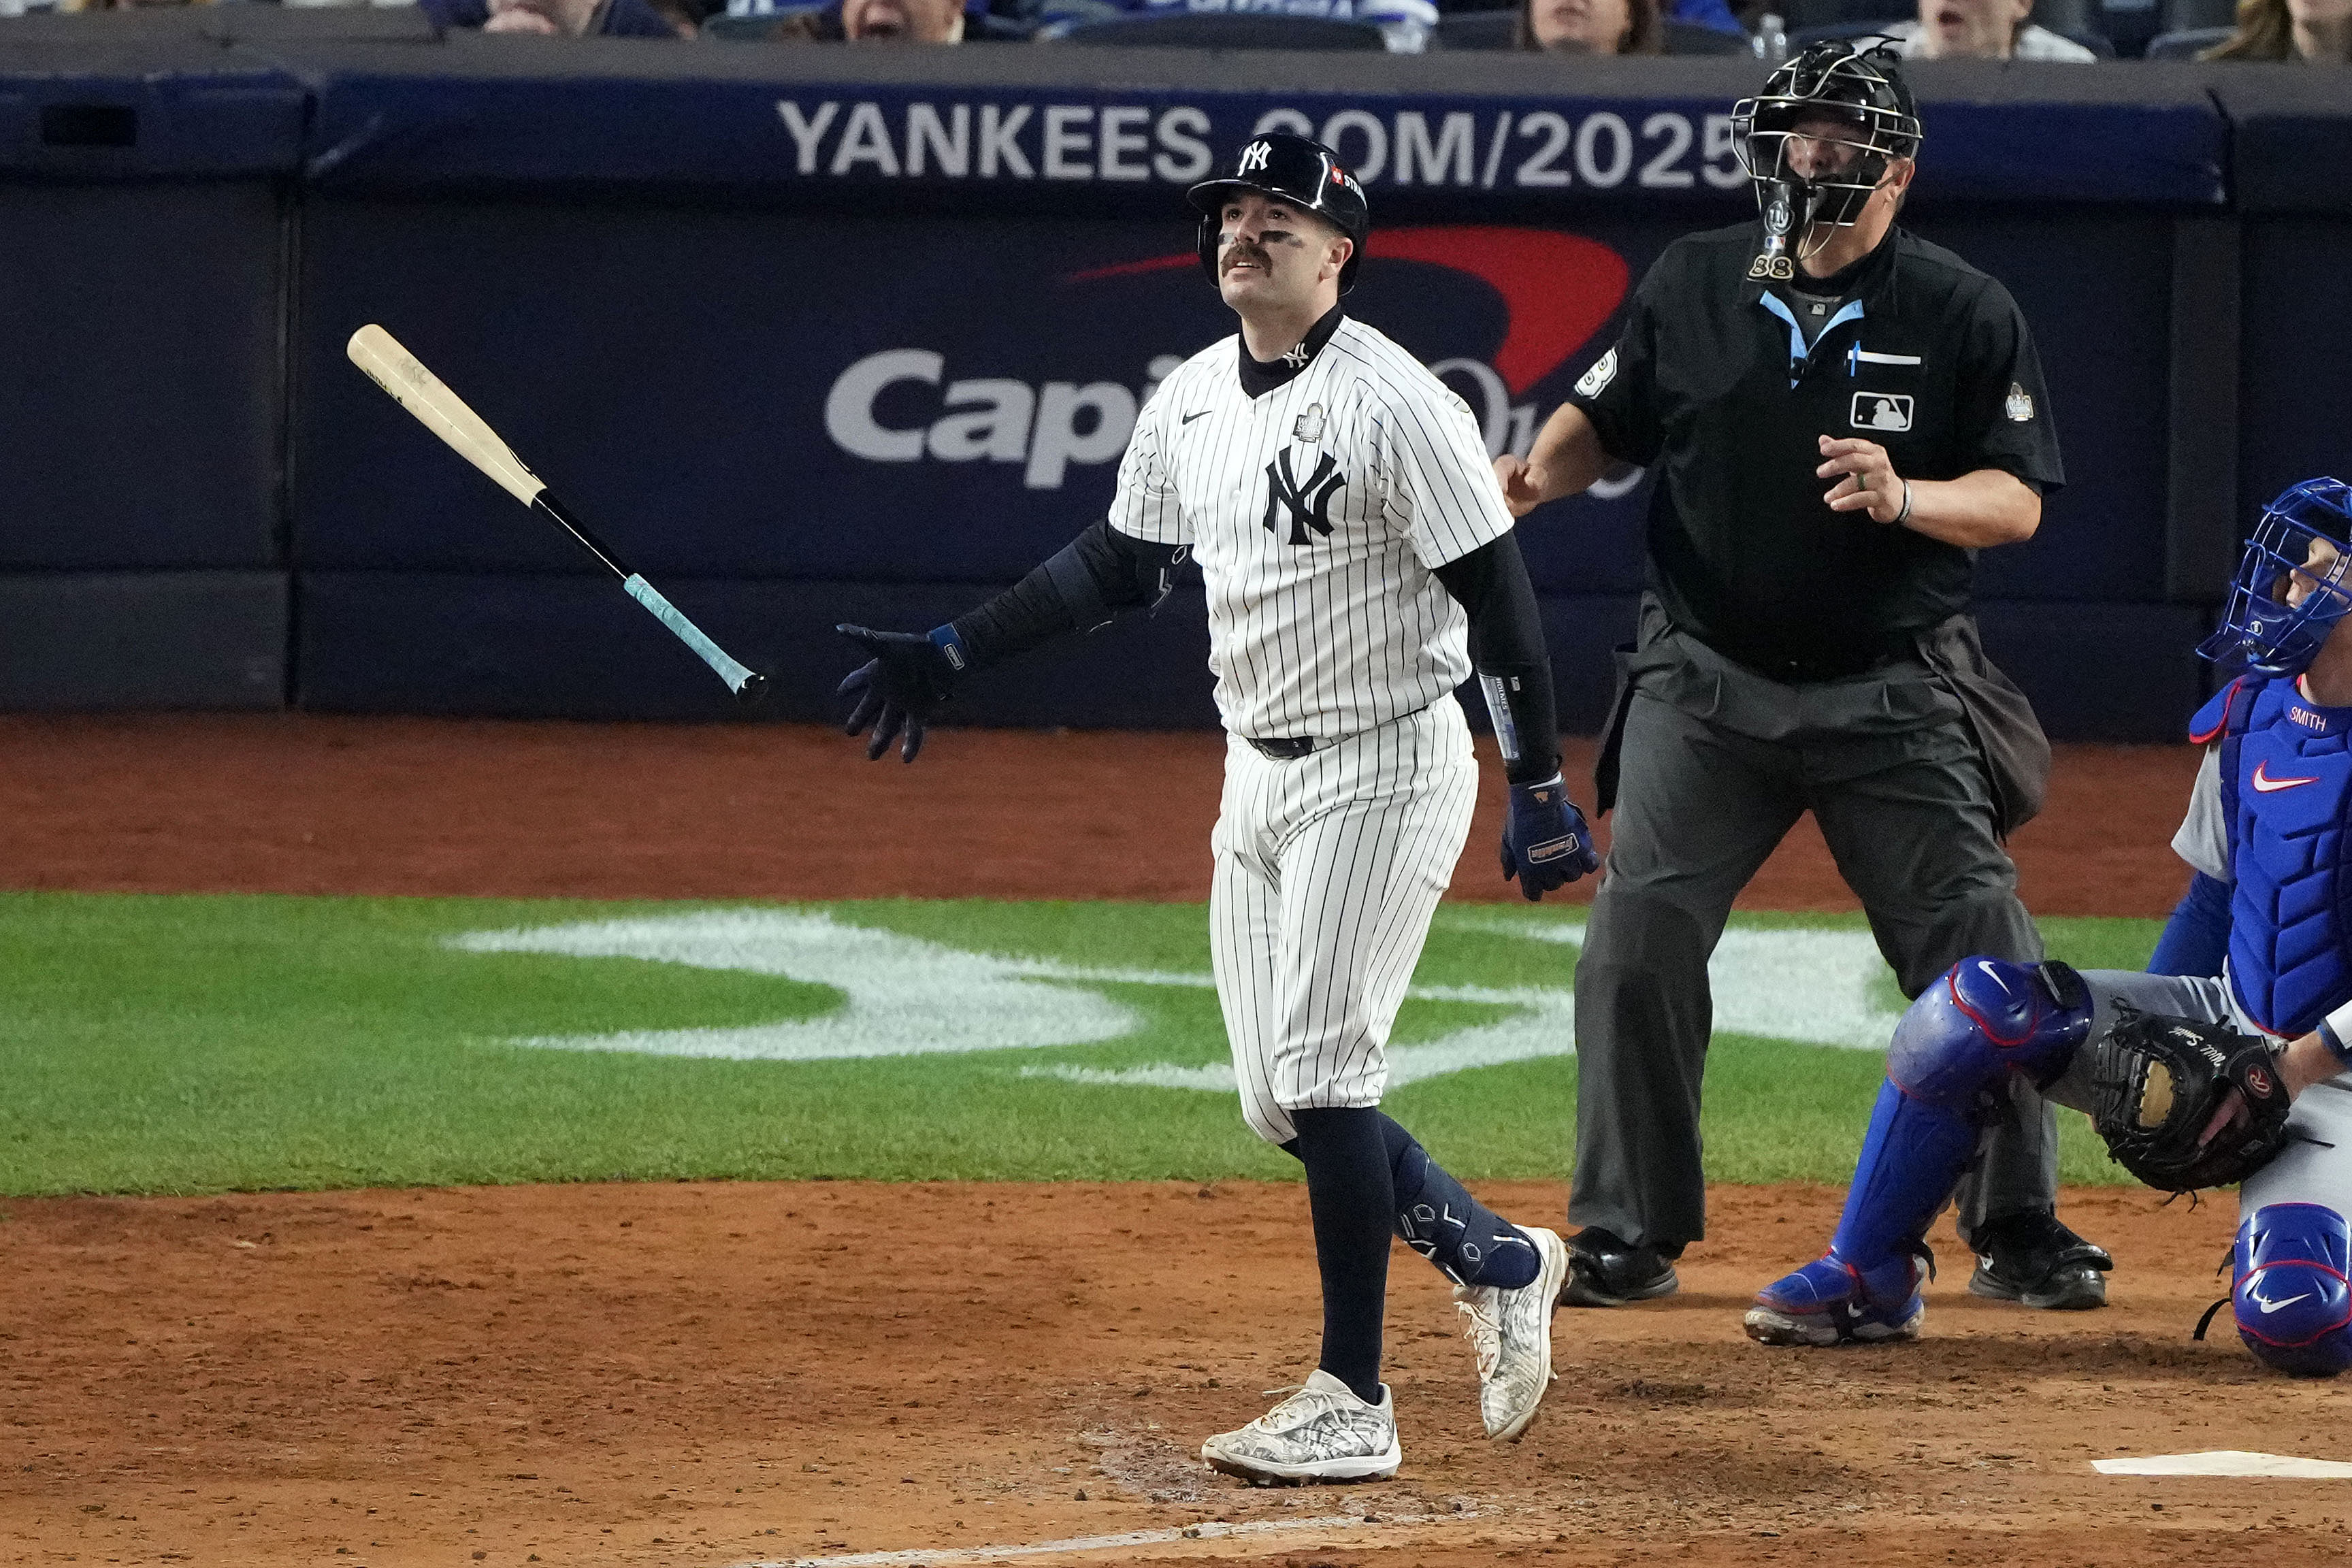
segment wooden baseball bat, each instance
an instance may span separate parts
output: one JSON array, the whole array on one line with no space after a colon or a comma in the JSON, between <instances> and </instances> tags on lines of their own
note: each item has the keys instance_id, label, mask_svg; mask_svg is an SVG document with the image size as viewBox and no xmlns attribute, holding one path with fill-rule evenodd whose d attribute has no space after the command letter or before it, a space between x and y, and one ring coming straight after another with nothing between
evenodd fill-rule
<instances>
[{"instance_id":1,"label":"wooden baseball bat","mask_svg":"<svg viewBox=\"0 0 2352 1568\"><path fill-rule=\"evenodd\" d=\"M730 656L565 509L490 426L382 326L371 323L354 331L347 345L348 357L385 392L457 452L522 503L553 521L621 580L625 591L719 675L739 700L749 702L762 693L767 679Z\"/></svg>"}]
</instances>

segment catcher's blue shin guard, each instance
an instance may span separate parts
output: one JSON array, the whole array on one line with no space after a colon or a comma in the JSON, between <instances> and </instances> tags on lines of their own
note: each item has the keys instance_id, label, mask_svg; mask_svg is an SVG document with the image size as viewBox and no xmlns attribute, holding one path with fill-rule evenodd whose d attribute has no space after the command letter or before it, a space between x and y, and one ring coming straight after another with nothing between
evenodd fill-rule
<instances>
[{"instance_id":1,"label":"catcher's blue shin guard","mask_svg":"<svg viewBox=\"0 0 2352 1568\"><path fill-rule=\"evenodd\" d=\"M1906 1010L1889 1046L1887 1082L1882 1086L1829 1255L1760 1292L1748 1321L1750 1335L1774 1343L1832 1343L1843 1339L1909 1337L1886 1331L1900 1321L1916 1331L1916 1279L1912 1277L1927 1227L1950 1195L1976 1150L1984 1106L2013 1070L2044 1084L2063 1068L2088 1033L2093 1010L2087 989L2070 968L1972 956L1937 978ZM1869 1331L1822 1332L1855 1311L1869 1313ZM1813 1317L1769 1339L1758 1329L1808 1313Z\"/></svg>"},{"instance_id":2,"label":"catcher's blue shin guard","mask_svg":"<svg viewBox=\"0 0 2352 1568\"><path fill-rule=\"evenodd\" d=\"M1888 1053L1888 1081L1881 1089L1832 1246L1832 1254L1869 1274L1896 1257L1909 1257L1957 1184L1975 1149L1983 1105L2014 1071L2045 1084L2065 1067L2088 1033L2093 1010L2088 991L2073 970L2058 964L2028 965L1979 956L1958 963L1914 1000L1896 1027Z\"/></svg>"},{"instance_id":3,"label":"catcher's blue shin guard","mask_svg":"<svg viewBox=\"0 0 2352 1568\"><path fill-rule=\"evenodd\" d=\"M2352 1267L2352 1229L2336 1209L2307 1202L2266 1205L2242 1222L2234 1245L2231 1303L2241 1339L2259 1360L2293 1376L2335 1376L2352 1365L2352 1290L2347 1290L2347 1267Z\"/></svg>"}]
</instances>

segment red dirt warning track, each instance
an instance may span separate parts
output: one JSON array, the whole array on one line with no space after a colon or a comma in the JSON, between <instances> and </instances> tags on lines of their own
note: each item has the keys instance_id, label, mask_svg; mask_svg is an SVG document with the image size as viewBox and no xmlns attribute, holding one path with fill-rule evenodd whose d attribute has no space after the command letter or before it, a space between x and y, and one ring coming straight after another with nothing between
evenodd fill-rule
<instances>
[{"instance_id":1,"label":"red dirt warning track","mask_svg":"<svg viewBox=\"0 0 2352 1568\"><path fill-rule=\"evenodd\" d=\"M1263 1492L1210 1476L1188 1457L1204 1434L1247 1418L1312 1362L1314 1280L1300 1188L1249 1185L879 1185L809 1182L0 1202L0 1563L726 1565L901 1552L944 1567L976 1547L1158 1531L1152 1544L1017 1562L1413 1565L2003 1564L2343 1561L2347 1482L2107 1479L2088 1469L2104 1455L2235 1447L2347 1458L2341 1390L2263 1375L2232 1342L2188 1341L2235 1215L2110 1189L2069 1195L2069 1216L2118 1255L2113 1306L2096 1314L2038 1315L1968 1298L1965 1259L1948 1233L1924 1344L1817 1355L1761 1351L1738 1336L1745 1295L1822 1245L1839 1195L1822 1189L1722 1188L1674 1300L1556 1320L1561 1381L1526 1442L1496 1449L1477 1435L1474 1381L1439 1279L1409 1254L1395 1260L1390 1335L1407 1467L1394 1484ZM941 732L919 766L872 765L829 731L270 717L0 719L0 885L26 888L726 898L1204 896L1219 746L1203 736ZM2164 848L2195 763L2185 748L2068 748L2050 815L2017 840L2027 900L2045 913L2163 913L2184 878ZM1749 894L1755 908L1851 908L1811 829L1794 835ZM1456 896L1499 898L1487 819L1475 830ZM1557 1222L1557 1185L1491 1188L1507 1213ZM1286 1528L1225 1540L1165 1534L1215 1521Z\"/></svg>"},{"instance_id":2,"label":"red dirt warning track","mask_svg":"<svg viewBox=\"0 0 2352 1568\"><path fill-rule=\"evenodd\" d=\"M1210 734L939 731L916 765L864 762L861 746L824 727L611 725L270 716L0 718L0 885L26 888L530 896L825 899L870 896L1205 900L1223 741ZM2163 915L2179 896L2188 873L2163 847L2179 818L2198 758L2180 747L2064 747L2049 810L2013 843L2027 901L2041 913ZM1748 889L1746 907L1792 910L1854 908L1808 817ZM1502 786L1490 776L1454 890L1462 899L1516 899L1495 868ZM1590 805L1591 742L1571 741L1566 768L1574 791Z\"/></svg>"}]
</instances>

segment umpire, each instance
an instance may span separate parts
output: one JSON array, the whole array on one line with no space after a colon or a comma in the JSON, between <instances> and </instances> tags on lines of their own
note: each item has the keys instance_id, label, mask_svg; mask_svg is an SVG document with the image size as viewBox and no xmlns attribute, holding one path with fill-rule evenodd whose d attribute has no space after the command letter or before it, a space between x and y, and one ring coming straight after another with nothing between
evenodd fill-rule
<instances>
[{"instance_id":1,"label":"umpire","mask_svg":"<svg viewBox=\"0 0 2352 1568\"><path fill-rule=\"evenodd\" d=\"M1609 1307L1675 1290L1675 1258L1705 1231L1699 1111L1712 1013L1706 966L1736 896L1802 813L1811 810L1907 996L1971 953L2030 963L2042 954L2003 841L2042 805L2050 751L2024 697L1984 657L1969 607L1975 552L2031 538L2062 468L2037 356L2020 310L1999 282L1894 225L1914 172L1922 129L1897 59L1883 47L1838 39L1807 47L1734 114L1760 219L1678 240L1660 257L1629 304L1622 334L1540 431L1528 458L1496 461L1514 514L1589 487L1613 459L1657 470L1646 531L1647 585L1598 764L1599 809L1615 811L1612 845L1575 977L1580 1079L1568 1303ZM1959 1196L1962 1236L1979 1256L1971 1291L2039 1307L2101 1306L2111 1259L2056 1220L2054 1116L2021 1079Z\"/></svg>"}]
</instances>

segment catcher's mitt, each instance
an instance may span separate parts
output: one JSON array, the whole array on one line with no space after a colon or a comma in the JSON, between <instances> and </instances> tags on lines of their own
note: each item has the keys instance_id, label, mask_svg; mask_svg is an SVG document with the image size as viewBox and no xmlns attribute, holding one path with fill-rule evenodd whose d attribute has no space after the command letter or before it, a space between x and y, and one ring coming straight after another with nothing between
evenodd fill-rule
<instances>
[{"instance_id":1,"label":"catcher's mitt","mask_svg":"<svg viewBox=\"0 0 2352 1568\"><path fill-rule=\"evenodd\" d=\"M2114 1159L2137 1179L2159 1190L2177 1193L2237 1184L2271 1162L2292 1140L2287 1126L2290 1100L2267 1042L2238 1033L2227 1025L2126 1009L2096 1047L2093 1064L2094 1122Z\"/></svg>"}]
</instances>

